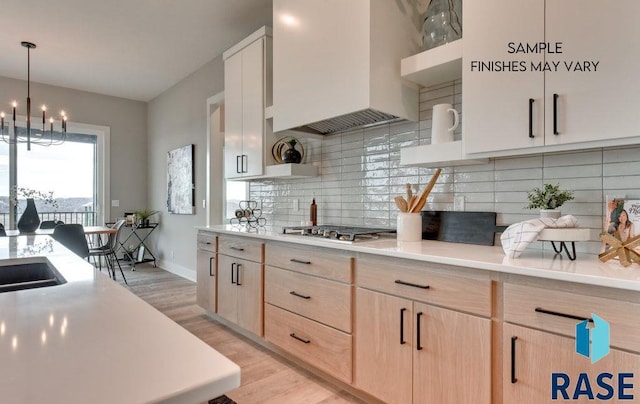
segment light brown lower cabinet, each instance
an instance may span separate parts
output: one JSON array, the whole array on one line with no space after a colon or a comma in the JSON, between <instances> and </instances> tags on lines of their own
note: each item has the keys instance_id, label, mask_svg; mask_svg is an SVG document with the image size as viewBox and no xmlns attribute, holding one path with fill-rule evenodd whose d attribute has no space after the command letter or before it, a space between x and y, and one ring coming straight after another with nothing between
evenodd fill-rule
<instances>
[{"instance_id":1,"label":"light brown lower cabinet","mask_svg":"<svg viewBox=\"0 0 640 404\"><path fill-rule=\"evenodd\" d=\"M197 281L196 294L197 303L199 306L212 313L216 313L216 279L215 275L216 269L216 253L202 249L197 249L196 270Z\"/></svg>"},{"instance_id":2,"label":"light brown lower cabinet","mask_svg":"<svg viewBox=\"0 0 640 404\"><path fill-rule=\"evenodd\" d=\"M222 254L218 254L218 297L217 314L247 330L257 335L262 335L263 322L262 313L263 302L262 273L262 264L255 262L229 256Z\"/></svg>"},{"instance_id":3,"label":"light brown lower cabinet","mask_svg":"<svg viewBox=\"0 0 640 404\"><path fill-rule=\"evenodd\" d=\"M491 320L378 292L356 288L356 302L354 384L360 389L388 403L457 403L491 403Z\"/></svg>"},{"instance_id":4,"label":"light brown lower cabinet","mask_svg":"<svg viewBox=\"0 0 640 404\"><path fill-rule=\"evenodd\" d=\"M627 394L635 394L634 400L638 400L638 375L640 375L640 355L612 349L607 356L592 364L589 358L578 355L575 351L575 339L529 328L505 323L503 327L503 403L546 403L569 402L583 403L592 402L635 402L631 400L618 400L619 373L629 373L635 375L631 378L626 378L626 382L634 384L635 389L626 389ZM556 389L556 401L552 396L553 391L552 384L555 373L567 374L569 383L566 389ZM612 387L613 398L597 401L597 394L607 395L609 390L598 385L598 376L603 373L609 373L614 376L610 379L606 377L600 381ZM556 386L563 386L568 382L563 376L556 376ZM590 387L595 400L589 400L586 382ZM577 400L572 400L578 387ZM566 402L563 392L570 398ZM588 376L580 376L581 372Z\"/></svg>"}]
</instances>

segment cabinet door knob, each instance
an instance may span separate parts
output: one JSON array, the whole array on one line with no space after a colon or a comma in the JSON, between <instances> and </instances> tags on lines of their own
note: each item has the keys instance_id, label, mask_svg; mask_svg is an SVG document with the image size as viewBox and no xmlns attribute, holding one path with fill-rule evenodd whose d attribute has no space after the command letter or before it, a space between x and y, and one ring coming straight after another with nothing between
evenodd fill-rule
<instances>
[{"instance_id":1,"label":"cabinet door knob","mask_svg":"<svg viewBox=\"0 0 640 404\"><path fill-rule=\"evenodd\" d=\"M214 276L213 271L213 260L215 259L214 257L210 257L209 260L209 272L210 276Z\"/></svg>"},{"instance_id":2,"label":"cabinet door knob","mask_svg":"<svg viewBox=\"0 0 640 404\"><path fill-rule=\"evenodd\" d=\"M234 279L235 266L237 265L236 263L232 263L231 266L231 282L232 284L236 284L236 281Z\"/></svg>"},{"instance_id":3,"label":"cabinet door knob","mask_svg":"<svg viewBox=\"0 0 640 404\"><path fill-rule=\"evenodd\" d=\"M413 283L407 282L400 280L395 280L396 285L397 284L414 287L424 289L428 289L431 287L428 285L421 285Z\"/></svg>"},{"instance_id":4,"label":"cabinet door knob","mask_svg":"<svg viewBox=\"0 0 640 404\"><path fill-rule=\"evenodd\" d=\"M516 366L516 344L517 336L512 336L511 339L511 383L514 384L517 382L515 366Z\"/></svg>"},{"instance_id":5,"label":"cabinet door knob","mask_svg":"<svg viewBox=\"0 0 640 404\"><path fill-rule=\"evenodd\" d=\"M534 311L539 313L551 315L561 317L577 320L585 321L586 320L593 323L593 319L585 317L577 316L575 315L562 313L544 309L539 307L536 307Z\"/></svg>"},{"instance_id":6,"label":"cabinet door knob","mask_svg":"<svg viewBox=\"0 0 640 404\"><path fill-rule=\"evenodd\" d=\"M530 98L529 101L529 136L530 138L534 138L535 137L533 133L533 105L535 101L533 98Z\"/></svg>"},{"instance_id":7,"label":"cabinet door knob","mask_svg":"<svg viewBox=\"0 0 640 404\"><path fill-rule=\"evenodd\" d=\"M417 344L416 345L416 349L418 350L422 350L423 348L421 345L421 317L423 314L423 312L418 312L416 318L417 325L416 340Z\"/></svg>"},{"instance_id":8,"label":"cabinet door knob","mask_svg":"<svg viewBox=\"0 0 640 404\"><path fill-rule=\"evenodd\" d=\"M406 343L406 341L404 339L404 313L407 309L406 308L402 308L400 311L400 343L401 345Z\"/></svg>"},{"instance_id":9,"label":"cabinet door knob","mask_svg":"<svg viewBox=\"0 0 640 404\"><path fill-rule=\"evenodd\" d=\"M236 171L238 174L242 172L240 168L240 161L241 157L242 156L238 155L236 157Z\"/></svg>"},{"instance_id":10,"label":"cabinet door knob","mask_svg":"<svg viewBox=\"0 0 640 404\"><path fill-rule=\"evenodd\" d=\"M236 282L237 286L241 286L242 284L240 281L240 267L243 265L238 263L236 265Z\"/></svg>"},{"instance_id":11,"label":"cabinet door knob","mask_svg":"<svg viewBox=\"0 0 640 404\"><path fill-rule=\"evenodd\" d=\"M297 293L294 291L290 291L290 294L294 296L302 298L307 300L311 299L311 296L302 295Z\"/></svg>"},{"instance_id":12,"label":"cabinet door knob","mask_svg":"<svg viewBox=\"0 0 640 404\"><path fill-rule=\"evenodd\" d=\"M234 246L230 246L229 249L236 251L244 251L244 248L242 248Z\"/></svg>"},{"instance_id":13,"label":"cabinet door knob","mask_svg":"<svg viewBox=\"0 0 640 404\"><path fill-rule=\"evenodd\" d=\"M557 107L559 95L554 93L553 96L553 134L555 135L559 135L557 122L558 114Z\"/></svg>"},{"instance_id":14,"label":"cabinet door knob","mask_svg":"<svg viewBox=\"0 0 640 404\"><path fill-rule=\"evenodd\" d=\"M300 341L306 344L309 344L310 342L310 340L306 339L304 339L298 336L294 333L291 333L290 336L295 339Z\"/></svg>"},{"instance_id":15,"label":"cabinet door knob","mask_svg":"<svg viewBox=\"0 0 640 404\"><path fill-rule=\"evenodd\" d=\"M305 264L310 265L311 263L310 261L306 261L293 258L289 260L291 261L290 262Z\"/></svg>"}]
</instances>

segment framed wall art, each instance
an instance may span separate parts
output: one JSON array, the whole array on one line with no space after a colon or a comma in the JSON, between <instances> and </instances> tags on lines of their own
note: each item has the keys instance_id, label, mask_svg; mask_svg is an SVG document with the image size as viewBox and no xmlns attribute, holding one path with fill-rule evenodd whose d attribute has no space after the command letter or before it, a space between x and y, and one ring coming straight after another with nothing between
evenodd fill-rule
<instances>
[{"instance_id":1,"label":"framed wall art","mask_svg":"<svg viewBox=\"0 0 640 404\"><path fill-rule=\"evenodd\" d=\"M190 144L185 146L172 150L167 153L167 207L169 213L180 214L195 214L194 150L194 145Z\"/></svg>"}]
</instances>

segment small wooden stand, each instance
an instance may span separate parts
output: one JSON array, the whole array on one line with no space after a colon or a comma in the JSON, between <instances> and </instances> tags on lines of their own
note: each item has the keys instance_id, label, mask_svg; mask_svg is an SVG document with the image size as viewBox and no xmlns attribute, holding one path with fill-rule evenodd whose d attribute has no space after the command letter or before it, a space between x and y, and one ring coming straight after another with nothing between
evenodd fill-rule
<instances>
[{"instance_id":1,"label":"small wooden stand","mask_svg":"<svg viewBox=\"0 0 640 404\"><path fill-rule=\"evenodd\" d=\"M538 237L538 241L550 241L556 254L561 254L563 250L564 250L568 258L572 261L576 259L575 242L578 241L586 241L590 240L590 228L545 228L540 233ZM571 245L571 253L567 246L567 245L570 241ZM556 246L555 242L559 242L559 246Z\"/></svg>"},{"instance_id":2,"label":"small wooden stand","mask_svg":"<svg viewBox=\"0 0 640 404\"><path fill-rule=\"evenodd\" d=\"M604 232L599 236L606 244L611 246L610 250L599 254L599 258L603 263L617 256L621 264L626 267L631 265L634 262L640 264L640 255L633 249L640 246L640 234L623 242L613 235Z\"/></svg>"}]
</instances>

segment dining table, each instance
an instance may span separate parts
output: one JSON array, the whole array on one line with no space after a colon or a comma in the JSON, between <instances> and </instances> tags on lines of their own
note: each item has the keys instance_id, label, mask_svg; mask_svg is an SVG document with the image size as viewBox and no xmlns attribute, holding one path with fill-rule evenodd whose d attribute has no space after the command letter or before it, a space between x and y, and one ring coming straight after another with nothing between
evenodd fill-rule
<instances>
[{"instance_id":1,"label":"dining table","mask_svg":"<svg viewBox=\"0 0 640 404\"><path fill-rule=\"evenodd\" d=\"M117 229L105 226L83 226L84 231L85 235L89 236L96 235L105 235L117 233ZM7 236L12 237L24 235L52 235L55 229L51 228L52 229L38 229L34 232L28 233L22 233L18 230L5 230Z\"/></svg>"}]
</instances>

